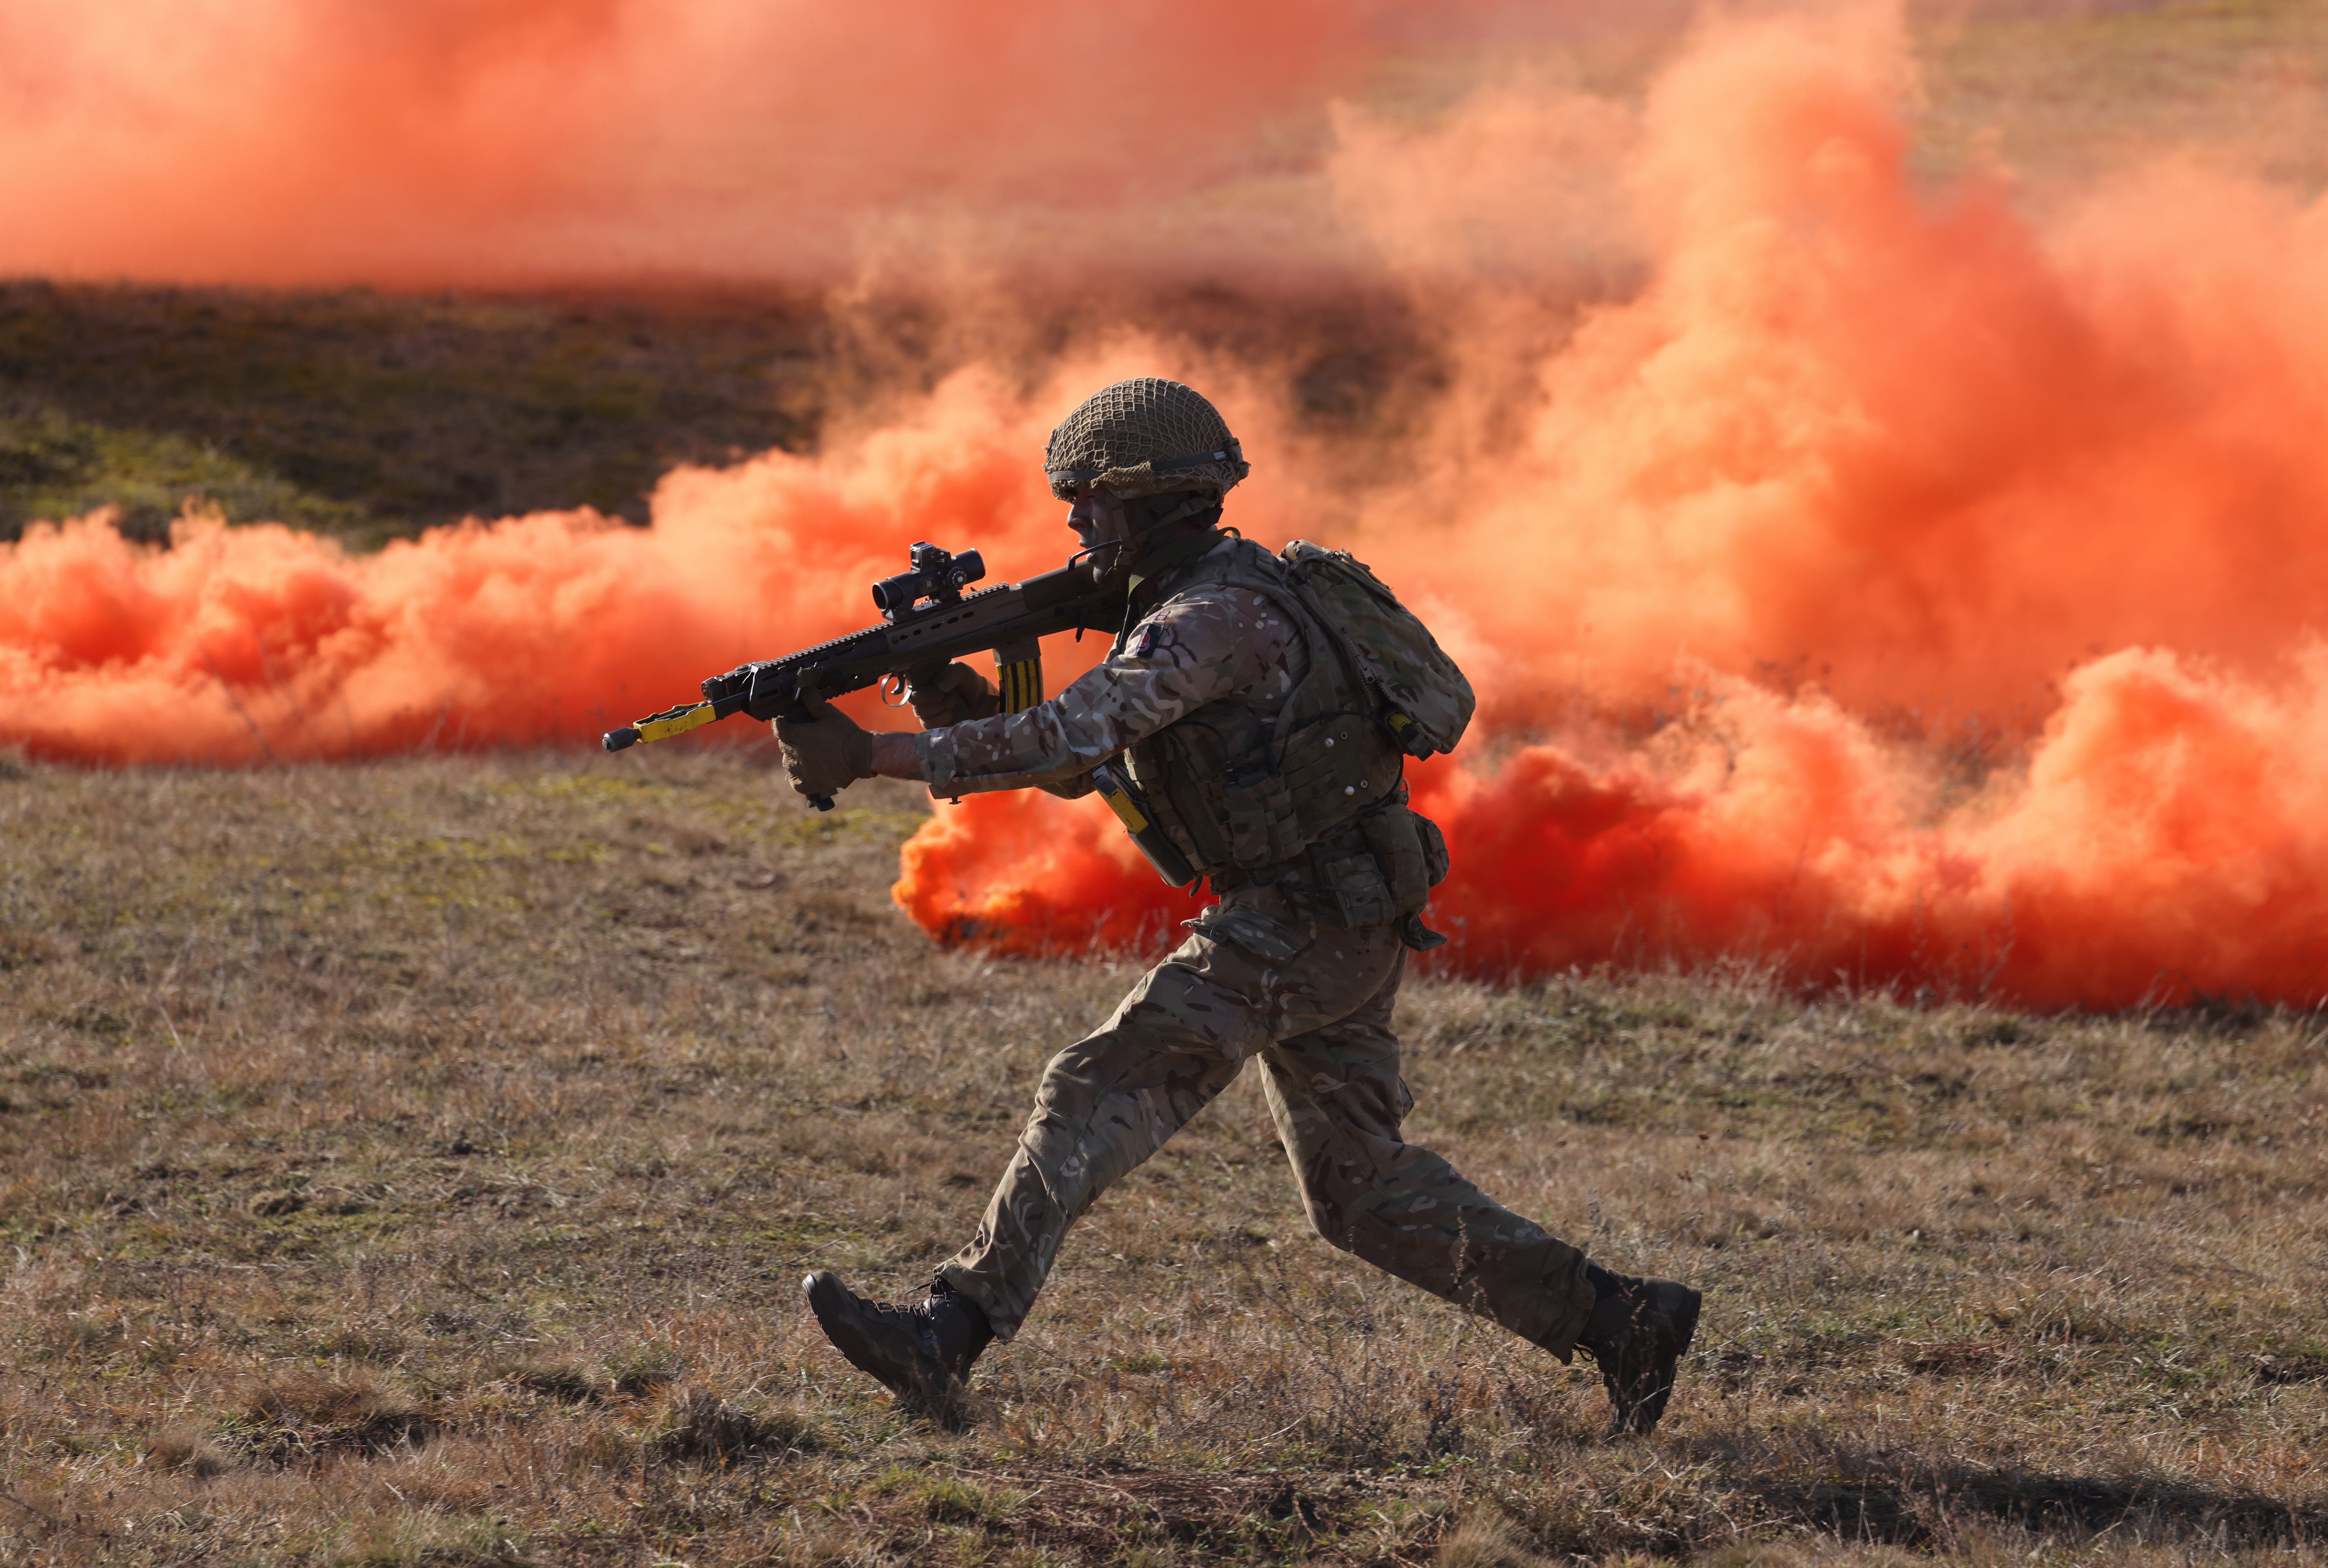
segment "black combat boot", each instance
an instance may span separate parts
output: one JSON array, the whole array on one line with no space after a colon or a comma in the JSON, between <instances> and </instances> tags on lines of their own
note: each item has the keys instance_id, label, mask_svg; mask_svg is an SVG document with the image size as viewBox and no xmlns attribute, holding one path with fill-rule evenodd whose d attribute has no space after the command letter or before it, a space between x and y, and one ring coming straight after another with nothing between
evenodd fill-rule
<instances>
[{"instance_id":1,"label":"black combat boot","mask_svg":"<svg viewBox=\"0 0 2328 1568\"><path fill-rule=\"evenodd\" d=\"M817 1271L803 1281L808 1302L826 1336L851 1364L890 1388L903 1402L927 1413L950 1418L961 1415L970 1367L994 1337L980 1306L940 1279L924 1302L896 1304L871 1302L853 1294L831 1271Z\"/></svg>"},{"instance_id":2,"label":"black combat boot","mask_svg":"<svg viewBox=\"0 0 2328 1568\"><path fill-rule=\"evenodd\" d=\"M1613 1408L1610 1434L1650 1434L1663 1414L1673 1387L1677 1363L1694 1338L1703 1294L1675 1281L1619 1275L1588 1264L1587 1275L1596 1291L1596 1302L1578 1342L1599 1364Z\"/></svg>"}]
</instances>

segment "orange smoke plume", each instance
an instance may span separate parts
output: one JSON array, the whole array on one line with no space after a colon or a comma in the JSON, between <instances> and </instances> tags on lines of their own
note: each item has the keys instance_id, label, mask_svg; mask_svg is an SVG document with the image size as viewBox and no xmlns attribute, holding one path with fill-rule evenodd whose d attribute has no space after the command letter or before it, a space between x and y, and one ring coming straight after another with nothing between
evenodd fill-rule
<instances>
[{"instance_id":1,"label":"orange smoke plume","mask_svg":"<svg viewBox=\"0 0 2328 1568\"><path fill-rule=\"evenodd\" d=\"M33 527L19 545L0 546L0 733L39 755L110 762L339 759L428 745L567 742L693 695L699 680L746 659L810 645L877 620L867 584L899 568L909 543L931 534L982 546L994 570L1016 577L1056 565L1073 544L1027 454L1040 432L995 413L1004 399L976 372L953 378L914 417L821 462L774 452L728 471L676 471L657 489L653 527L642 531L589 514L549 514L439 530L368 556L346 556L330 541L273 526L231 529L197 518L180 521L167 551L125 542L104 517Z\"/></svg>"},{"instance_id":2,"label":"orange smoke plume","mask_svg":"<svg viewBox=\"0 0 2328 1568\"><path fill-rule=\"evenodd\" d=\"M2197 994L2251 994L2312 1003L2328 985L2328 658L2310 653L2285 683L2267 688L2196 668L2172 655L2130 650L2079 668L2025 772L1932 819L1935 780L1824 697L1786 700L1744 682L1716 677L1705 708L1650 752L1594 768L1554 744L1525 745L1484 776L1439 760L1410 770L1415 807L1444 827L1454 868L1427 916L1451 941L1430 964L1499 979L1607 963L1648 966L1748 957L1810 984L1894 985L2054 1007L2180 1003ZM1154 942L1197 906L1157 880L1105 815L1067 813L1039 797L972 797L908 843L897 899L933 934L1006 952L1031 954Z\"/></svg>"},{"instance_id":3,"label":"orange smoke plume","mask_svg":"<svg viewBox=\"0 0 2328 1568\"><path fill-rule=\"evenodd\" d=\"M1485 688L1484 727L1516 736L1570 728L1568 745L1523 744L1491 771L1416 769L1416 804L1446 826L1458 869L1434 905L1458 967L1488 975L1753 953L1810 982L1907 983L2042 1003L2106 1005L2225 992L2311 1002L2328 993L2328 667L2311 642L2328 574L2316 522L2328 512L2328 211L2220 178L2155 173L2098 198L2049 240L1977 182L1927 201L1907 181L1896 102L1903 56L1876 14L1841 40L1788 23L1714 29L1653 95L1627 178L1658 260L1647 287L1514 373L1509 305L1472 294L1449 329L1474 384L1530 392L1518 417L1455 395L1422 456L1422 481L1369 497L1352 542L1418 605ZM1495 162L1498 150L1593 145L1612 134L1605 110L1499 94L1445 130L1405 138L1350 117L1338 181L1421 293L1443 290L1467 260L1429 242L1442 219L1521 201L1575 165ZM1034 875L987 845L1037 835L977 802L910 853L900 897L927 926L1020 949L1087 940L1089 895L1055 901L1069 852L1054 849ZM2027 762L1976 789L1882 732L2025 741ZM1591 721L1651 707L1673 719L1647 747L1614 747ZM1152 919L1153 881L1135 865L1115 901ZM1083 852L1079 872L1124 863Z\"/></svg>"},{"instance_id":4,"label":"orange smoke plume","mask_svg":"<svg viewBox=\"0 0 2328 1568\"><path fill-rule=\"evenodd\" d=\"M431 744L568 739L687 695L701 675L863 623L864 587L918 537L980 546L1002 576L1055 565L1067 541L1033 462L1047 427L1086 389L1123 373L1177 373L1213 392L1257 462L1231 520L1271 544L1298 534L1351 545L1419 608L1483 690L1480 721L1463 758L1413 769L1416 805L1446 826L1456 864L1430 916L1455 939L1434 962L1488 975L1749 954L1798 977L2096 1006L2229 992L2312 1003L2328 985L2328 667L2312 638L2328 574L2317 527L2328 494L2328 210L2222 176L2169 171L2130 179L2042 230L1982 181L1923 195L1904 173L1905 51L1890 17L1710 26L1637 112L1594 99L1504 88L1427 131L1341 110L1324 177L1344 226L1439 336L1452 382L1392 459L1304 437L1263 377L1150 340L1080 352L1032 396L981 369L957 374L899 423L801 456L670 477L643 532L561 515L446 530L361 560L291 532L186 524L167 553L125 546L100 519L36 530L0 556L0 733L42 754L107 761L331 757ZM1154 879L1099 807L990 795L943 808L906 850L898 901L941 938L1015 953L1152 943L1194 905ZM1580 267L1606 281L1645 266L1639 285L1573 324L1543 296L1573 297ZM1579 247L1580 227L1605 210L1619 243Z\"/></svg>"},{"instance_id":5,"label":"orange smoke plume","mask_svg":"<svg viewBox=\"0 0 2328 1568\"><path fill-rule=\"evenodd\" d=\"M1244 6L1219 0L1140 0L1098 7L1056 0L864 0L851 5L704 0L108 0L102 5L0 9L0 272L253 283L462 283L638 275L809 277L842 274L867 247L998 229L1054 246L1121 209L1150 219L1184 195L1272 172L1250 147L1258 126L1356 72L1374 52L1366 8L1319 0Z\"/></svg>"}]
</instances>

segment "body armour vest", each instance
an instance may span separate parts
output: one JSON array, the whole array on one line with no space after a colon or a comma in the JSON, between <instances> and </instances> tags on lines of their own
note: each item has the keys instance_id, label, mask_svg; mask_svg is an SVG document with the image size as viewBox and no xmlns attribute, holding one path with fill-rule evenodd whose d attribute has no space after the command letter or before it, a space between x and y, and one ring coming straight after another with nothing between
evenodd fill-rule
<instances>
[{"instance_id":1,"label":"body armour vest","mask_svg":"<svg viewBox=\"0 0 2328 1568\"><path fill-rule=\"evenodd\" d=\"M1164 832L1197 871L1211 876L1234 869L1251 873L1279 866L1395 796L1403 779L1403 751L1378 719L1358 674L1346 667L1334 641L1285 583L1281 561L1258 546L1238 538L1186 565L1167 601L1203 587L1262 595L1300 630L1303 658L1291 690L1281 698L1241 692L1207 704L1126 750L1124 762ZM1114 647L1119 654L1134 623L1130 617Z\"/></svg>"}]
</instances>

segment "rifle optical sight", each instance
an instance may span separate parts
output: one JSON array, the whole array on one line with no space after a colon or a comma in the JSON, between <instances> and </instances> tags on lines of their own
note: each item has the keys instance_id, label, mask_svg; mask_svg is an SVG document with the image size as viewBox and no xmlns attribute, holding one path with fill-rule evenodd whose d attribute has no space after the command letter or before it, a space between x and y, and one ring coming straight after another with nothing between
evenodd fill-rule
<instances>
[{"instance_id":1,"label":"rifle optical sight","mask_svg":"<svg viewBox=\"0 0 2328 1568\"><path fill-rule=\"evenodd\" d=\"M892 623L909 613L924 597L948 604L959 599L962 587L983 578L986 570L980 553L973 548L956 555L925 541L914 543L910 548L911 571L875 582L871 588L873 602Z\"/></svg>"}]
</instances>

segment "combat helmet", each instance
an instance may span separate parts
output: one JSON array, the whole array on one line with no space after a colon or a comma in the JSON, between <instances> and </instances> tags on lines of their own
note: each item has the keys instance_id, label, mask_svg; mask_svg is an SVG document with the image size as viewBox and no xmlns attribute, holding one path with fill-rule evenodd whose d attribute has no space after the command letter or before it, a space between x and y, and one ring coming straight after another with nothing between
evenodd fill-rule
<instances>
[{"instance_id":1,"label":"combat helmet","mask_svg":"<svg viewBox=\"0 0 2328 1568\"><path fill-rule=\"evenodd\" d=\"M1131 499L1188 490L1220 495L1251 472L1239 444L1213 405L1190 387L1168 379L1145 376L1113 383L1081 403L1052 433L1047 446L1045 467L1054 495L1071 501L1075 486L1098 481L1121 499Z\"/></svg>"}]
</instances>

